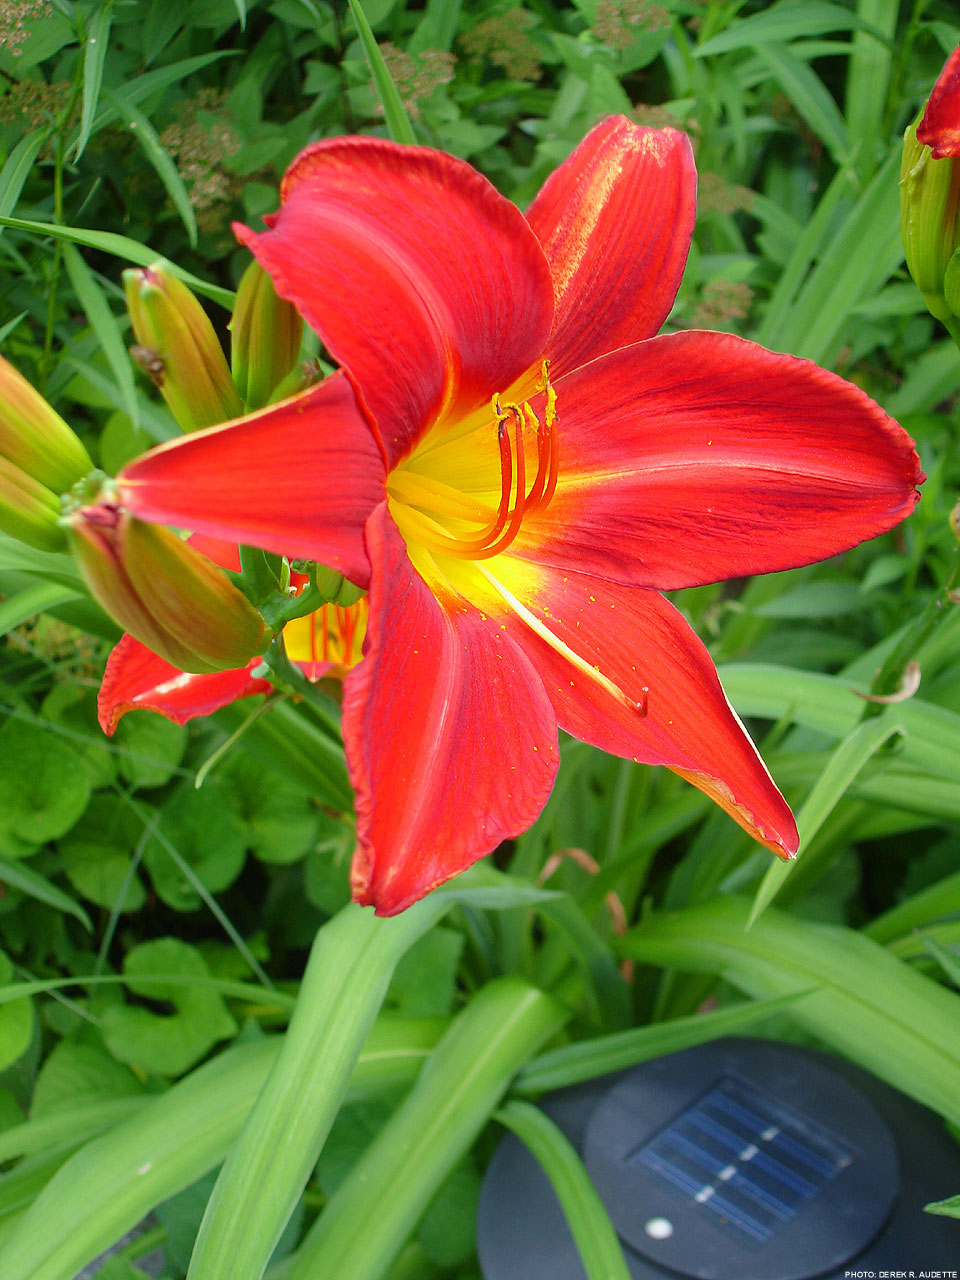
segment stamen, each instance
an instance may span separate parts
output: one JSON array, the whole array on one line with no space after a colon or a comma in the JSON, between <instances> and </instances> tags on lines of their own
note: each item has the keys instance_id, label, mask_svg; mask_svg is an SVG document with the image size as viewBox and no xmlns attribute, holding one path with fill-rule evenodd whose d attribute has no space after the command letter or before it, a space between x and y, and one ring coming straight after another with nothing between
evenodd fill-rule
<instances>
[{"instance_id":1,"label":"stamen","mask_svg":"<svg viewBox=\"0 0 960 1280\"><path fill-rule=\"evenodd\" d=\"M549 362L544 361L536 391L547 395L543 423L529 403L502 402L499 393L492 396L491 409L496 419L502 488L496 516L491 518L490 508L449 485L412 469L400 468L388 479L388 489L394 504L391 509L398 526L428 550L458 558L479 560L493 558L507 548L519 534L525 514L543 509L555 494L559 473L559 448L557 427L556 394L548 379ZM528 427L536 436L537 468L529 494L526 490L526 459L524 432ZM452 534L443 517L457 520L486 520L486 524L470 536Z\"/></svg>"},{"instance_id":2,"label":"stamen","mask_svg":"<svg viewBox=\"0 0 960 1280\"><path fill-rule=\"evenodd\" d=\"M638 702L630 697L616 684L567 645L547 627L500 582L489 571L484 565L477 563L477 570L511 609L551 648L589 679L627 708L642 717L647 716L649 688L644 686L642 690L642 700Z\"/></svg>"}]
</instances>

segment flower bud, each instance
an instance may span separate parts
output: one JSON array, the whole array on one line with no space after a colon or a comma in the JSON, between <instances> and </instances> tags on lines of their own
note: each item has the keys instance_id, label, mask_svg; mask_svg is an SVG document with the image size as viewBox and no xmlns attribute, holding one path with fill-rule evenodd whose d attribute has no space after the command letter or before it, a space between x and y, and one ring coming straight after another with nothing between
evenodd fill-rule
<instances>
[{"instance_id":1,"label":"flower bud","mask_svg":"<svg viewBox=\"0 0 960 1280\"><path fill-rule=\"evenodd\" d=\"M215 331L198 300L162 260L145 269L130 269L122 273L127 306L138 345L130 353L159 389L176 420L184 431L193 431L241 416L244 411Z\"/></svg>"},{"instance_id":2,"label":"flower bud","mask_svg":"<svg viewBox=\"0 0 960 1280\"><path fill-rule=\"evenodd\" d=\"M85 448L71 428L9 362L0 356L0 456L54 494L64 492L92 469L93 464Z\"/></svg>"},{"instance_id":3,"label":"flower bud","mask_svg":"<svg viewBox=\"0 0 960 1280\"><path fill-rule=\"evenodd\" d=\"M66 546L65 534L59 524L60 503L56 494L0 455L0 530L33 547L49 551L63 551Z\"/></svg>"},{"instance_id":4,"label":"flower bud","mask_svg":"<svg viewBox=\"0 0 960 1280\"><path fill-rule=\"evenodd\" d=\"M313 580L316 588L327 602L342 606L350 606L366 594L366 589L357 586L335 570L318 564L313 567Z\"/></svg>"},{"instance_id":5,"label":"flower bud","mask_svg":"<svg viewBox=\"0 0 960 1280\"><path fill-rule=\"evenodd\" d=\"M255 259L247 268L239 284L234 312L229 326L231 331L231 359L234 382L248 410L255 410L267 404L278 386L295 367L299 354L304 323L294 307L278 296L270 277Z\"/></svg>"},{"instance_id":6,"label":"flower bud","mask_svg":"<svg viewBox=\"0 0 960 1280\"><path fill-rule=\"evenodd\" d=\"M960 244L960 162L951 158L935 160L929 148L917 140L917 127L914 123L905 131L900 180L902 234L907 264L931 314L943 321L951 321L955 315L945 295L945 277L952 257Z\"/></svg>"},{"instance_id":7,"label":"flower bud","mask_svg":"<svg viewBox=\"0 0 960 1280\"><path fill-rule=\"evenodd\" d=\"M78 507L69 515L70 540L86 583L100 604L125 630L179 670L200 673L239 668L265 649L269 639L262 618L219 566L167 529L135 519L103 497L96 504Z\"/></svg>"}]
</instances>

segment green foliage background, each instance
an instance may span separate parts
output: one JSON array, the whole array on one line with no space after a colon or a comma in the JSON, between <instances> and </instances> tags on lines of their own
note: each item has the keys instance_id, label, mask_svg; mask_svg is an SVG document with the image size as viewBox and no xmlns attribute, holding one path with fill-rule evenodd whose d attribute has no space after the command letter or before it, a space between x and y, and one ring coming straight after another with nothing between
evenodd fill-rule
<instances>
[{"instance_id":1,"label":"green foliage background","mask_svg":"<svg viewBox=\"0 0 960 1280\"><path fill-rule=\"evenodd\" d=\"M219 1277L270 1275L476 1277L472 1220L499 1099L512 1088L501 1118L567 1179L564 1201L592 1276L621 1274L618 1250L569 1153L517 1100L741 1027L837 1049L960 1124L960 611L956 607L957 541L946 519L957 496L960 354L927 312L902 263L897 196L900 138L960 35L950 0L875 0L486 2L369 0L363 6L381 53L372 70L349 5L311 0L4 0L0 5L0 341L4 354L54 403L108 472L177 428L132 365L120 270L162 255L189 274L221 326L246 259L229 228L273 210L281 172L304 144L324 135L404 129L401 102L417 140L467 158L522 207L595 122L611 112L689 132L700 172L700 211L691 259L669 326L723 328L822 363L859 383L915 436L928 477L918 514L895 533L823 565L675 596L713 651L732 702L750 724L799 819L805 852L789 873L679 779L565 741L559 782L540 822L486 867L379 931L346 905L353 824L339 744L329 722L284 701L251 721L244 703L184 728L135 712L108 741L95 725L96 686L116 628L86 597L71 561L0 540L0 1161L0 1273L8 1280L67 1280L154 1209L145 1236L95 1272L107 1280L130 1280L147 1245L161 1247L167 1280ZM879 670L890 694L909 660L920 668L920 692L903 702L864 703ZM551 854L573 848L595 860L563 858L543 891L536 881ZM297 1156L285 1171L270 1164L284 1123ZM195 1248L215 1170L232 1151ZM340 988L352 1006L318 1013Z\"/></svg>"}]
</instances>

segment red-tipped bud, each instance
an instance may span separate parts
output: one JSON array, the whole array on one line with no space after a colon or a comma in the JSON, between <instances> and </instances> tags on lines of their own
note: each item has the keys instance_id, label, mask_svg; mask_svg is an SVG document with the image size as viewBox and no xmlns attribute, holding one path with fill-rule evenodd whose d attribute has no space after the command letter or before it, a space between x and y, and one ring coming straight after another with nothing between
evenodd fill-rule
<instances>
[{"instance_id":1,"label":"red-tipped bud","mask_svg":"<svg viewBox=\"0 0 960 1280\"><path fill-rule=\"evenodd\" d=\"M948 286L947 274L951 261L960 244L960 159L934 159L930 148L919 141L917 125L913 124L905 131L900 180L902 234L907 265L931 313L941 321L952 322L956 316L947 293L956 294Z\"/></svg>"},{"instance_id":2,"label":"red-tipped bud","mask_svg":"<svg viewBox=\"0 0 960 1280\"><path fill-rule=\"evenodd\" d=\"M9 362L0 356L0 456L31 478L55 494L68 490L74 483L92 470L93 464L85 448L71 428Z\"/></svg>"},{"instance_id":3,"label":"red-tipped bud","mask_svg":"<svg viewBox=\"0 0 960 1280\"><path fill-rule=\"evenodd\" d=\"M960 46L949 57L932 91L917 130L917 136L921 144L929 146L935 159L960 156Z\"/></svg>"},{"instance_id":4,"label":"red-tipped bud","mask_svg":"<svg viewBox=\"0 0 960 1280\"><path fill-rule=\"evenodd\" d=\"M86 583L100 604L122 627L163 659L184 671L204 673L241 667L266 648L269 637L261 617L221 568L166 528L137 520L106 499L74 509L69 518L70 540Z\"/></svg>"},{"instance_id":5,"label":"red-tipped bud","mask_svg":"<svg viewBox=\"0 0 960 1280\"><path fill-rule=\"evenodd\" d=\"M198 300L162 260L145 269L129 269L123 273L125 297L137 345L131 352L134 359L157 386L182 430L191 431L240 417L244 411L216 333Z\"/></svg>"},{"instance_id":6,"label":"red-tipped bud","mask_svg":"<svg viewBox=\"0 0 960 1280\"><path fill-rule=\"evenodd\" d=\"M253 259L241 278L231 323L231 362L235 385L248 410L255 410L267 404L272 398L275 390L294 368L298 360L304 323L294 307L278 296L270 277L257 261Z\"/></svg>"}]
</instances>

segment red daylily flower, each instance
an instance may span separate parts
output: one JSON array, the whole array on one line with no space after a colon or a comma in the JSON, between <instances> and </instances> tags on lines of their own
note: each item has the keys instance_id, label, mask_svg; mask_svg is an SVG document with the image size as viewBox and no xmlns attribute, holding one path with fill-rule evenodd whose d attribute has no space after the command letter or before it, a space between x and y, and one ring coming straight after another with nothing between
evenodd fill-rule
<instances>
[{"instance_id":1,"label":"red daylily flower","mask_svg":"<svg viewBox=\"0 0 960 1280\"><path fill-rule=\"evenodd\" d=\"M654 338L673 304L690 243L695 213L695 170L688 140L678 131L639 128L620 117L599 125L544 186L525 218L468 165L447 155L370 138L331 139L311 146L291 165L267 233L236 232L320 336L342 370L297 398L156 449L131 463L116 481L122 500L137 515L324 563L370 591L364 657L344 681L343 734L357 802L358 842L352 877L355 898L394 914L534 821L548 797L557 765L557 726L612 753L670 768L708 793L758 840L785 857L798 846L794 818L725 698L706 648L660 591L801 565L834 554L892 527L913 509L921 476L911 439L858 388L806 361L772 353L726 333L686 332Z\"/></svg>"},{"instance_id":2,"label":"red daylily flower","mask_svg":"<svg viewBox=\"0 0 960 1280\"><path fill-rule=\"evenodd\" d=\"M215 711L239 699L273 690L269 680L252 675L262 660L257 656L242 668L200 674L181 671L126 633L108 658L98 697L98 719L104 732L112 736L121 717L130 710L149 709L179 724ZM331 604L286 624L282 633L288 658L299 666L308 679L316 681L327 675L341 678L361 658L361 647L366 624L367 604L365 597L347 608ZM240 571L239 547L215 538L194 534L190 543L225 569ZM293 574L292 583L300 588L308 581L304 575Z\"/></svg>"},{"instance_id":3,"label":"red daylily flower","mask_svg":"<svg viewBox=\"0 0 960 1280\"><path fill-rule=\"evenodd\" d=\"M918 141L931 147L933 159L960 156L960 45L948 59L932 91L916 134Z\"/></svg>"}]
</instances>

